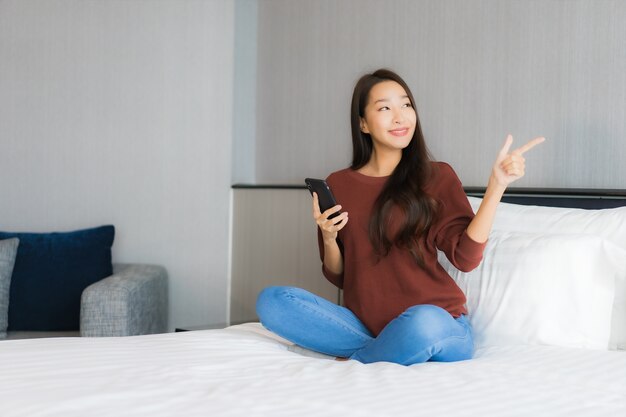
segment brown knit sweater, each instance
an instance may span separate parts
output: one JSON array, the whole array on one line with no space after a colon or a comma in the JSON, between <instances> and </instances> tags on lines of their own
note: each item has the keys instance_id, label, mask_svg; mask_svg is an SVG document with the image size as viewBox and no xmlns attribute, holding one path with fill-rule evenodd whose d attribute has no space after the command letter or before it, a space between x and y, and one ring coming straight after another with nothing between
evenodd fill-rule
<instances>
[{"instance_id":1,"label":"brown knit sweater","mask_svg":"<svg viewBox=\"0 0 626 417\"><path fill-rule=\"evenodd\" d=\"M424 190L439 202L439 217L422 239L425 268L420 267L407 249L393 247L388 255L378 261L368 235L370 215L374 203L389 177L370 177L348 168L331 174L326 180L342 209L350 214L348 224L337 234L343 245L344 270L342 274L335 274L322 267L325 277L336 286L344 290L344 305L359 317L372 333L376 335L392 320L409 307L420 304L432 304L445 308L454 318L467 313L465 306L466 298L462 291L437 261L437 248L443 251L451 262L462 271L472 270L480 264L485 244L473 241L465 232L474 215L457 175L447 163L435 162L431 184ZM324 250L321 234L318 228L320 255L324 260ZM391 219L391 230L398 227L400 223Z\"/></svg>"}]
</instances>

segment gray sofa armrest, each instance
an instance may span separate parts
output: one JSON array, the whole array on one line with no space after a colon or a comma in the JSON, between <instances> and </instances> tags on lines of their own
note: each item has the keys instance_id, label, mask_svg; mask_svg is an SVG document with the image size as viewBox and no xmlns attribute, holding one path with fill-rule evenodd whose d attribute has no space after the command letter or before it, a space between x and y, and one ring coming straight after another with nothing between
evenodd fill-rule
<instances>
[{"instance_id":1,"label":"gray sofa armrest","mask_svg":"<svg viewBox=\"0 0 626 417\"><path fill-rule=\"evenodd\" d=\"M80 328L81 336L91 337L98 336L126 336L167 332L168 296L167 284L168 277L164 267L152 265L128 264L115 264L113 275L91 285L84 290L81 297Z\"/></svg>"}]
</instances>

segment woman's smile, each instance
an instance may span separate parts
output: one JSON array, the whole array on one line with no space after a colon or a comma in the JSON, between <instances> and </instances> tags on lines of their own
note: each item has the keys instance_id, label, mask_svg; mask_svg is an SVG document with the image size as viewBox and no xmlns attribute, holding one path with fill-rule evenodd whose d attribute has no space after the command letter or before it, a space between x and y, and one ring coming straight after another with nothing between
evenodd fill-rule
<instances>
[{"instance_id":1,"label":"woman's smile","mask_svg":"<svg viewBox=\"0 0 626 417\"><path fill-rule=\"evenodd\" d=\"M403 128L398 128L388 131L394 136L396 136L401 137L407 135L409 131L409 128L407 127Z\"/></svg>"}]
</instances>

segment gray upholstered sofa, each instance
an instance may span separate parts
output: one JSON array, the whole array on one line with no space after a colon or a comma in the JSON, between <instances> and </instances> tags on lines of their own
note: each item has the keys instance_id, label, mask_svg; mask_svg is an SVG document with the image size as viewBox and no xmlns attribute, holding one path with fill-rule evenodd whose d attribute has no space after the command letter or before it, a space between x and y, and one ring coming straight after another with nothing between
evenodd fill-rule
<instances>
[{"instance_id":1,"label":"gray upholstered sofa","mask_svg":"<svg viewBox=\"0 0 626 417\"><path fill-rule=\"evenodd\" d=\"M126 336L167 332L168 300L168 276L164 267L154 265L134 264L113 264L113 275L103 279L87 287L82 294L80 312L80 331L68 332L8 331L7 339L66 336Z\"/></svg>"}]
</instances>

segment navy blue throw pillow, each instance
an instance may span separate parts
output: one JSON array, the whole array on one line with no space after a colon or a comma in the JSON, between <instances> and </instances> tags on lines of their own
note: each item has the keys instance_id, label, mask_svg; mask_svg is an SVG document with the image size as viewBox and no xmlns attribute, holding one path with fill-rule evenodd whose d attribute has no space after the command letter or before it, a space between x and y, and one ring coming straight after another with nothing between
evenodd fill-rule
<instances>
[{"instance_id":1,"label":"navy blue throw pillow","mask_svg":"<svg viewBox=\"0 0 626 417\"><path fill-rule=\"evenodd\" d=\"M8 322L8 330L53 331L79 331L80 302L82 291L88 286L112 274L111 248L114 238L114 226L108 225L95 228L61 233L22 233L0 232L0 239L18 237L20 241L12 275L10 290Z\"/></svg>"}]
</instances>

